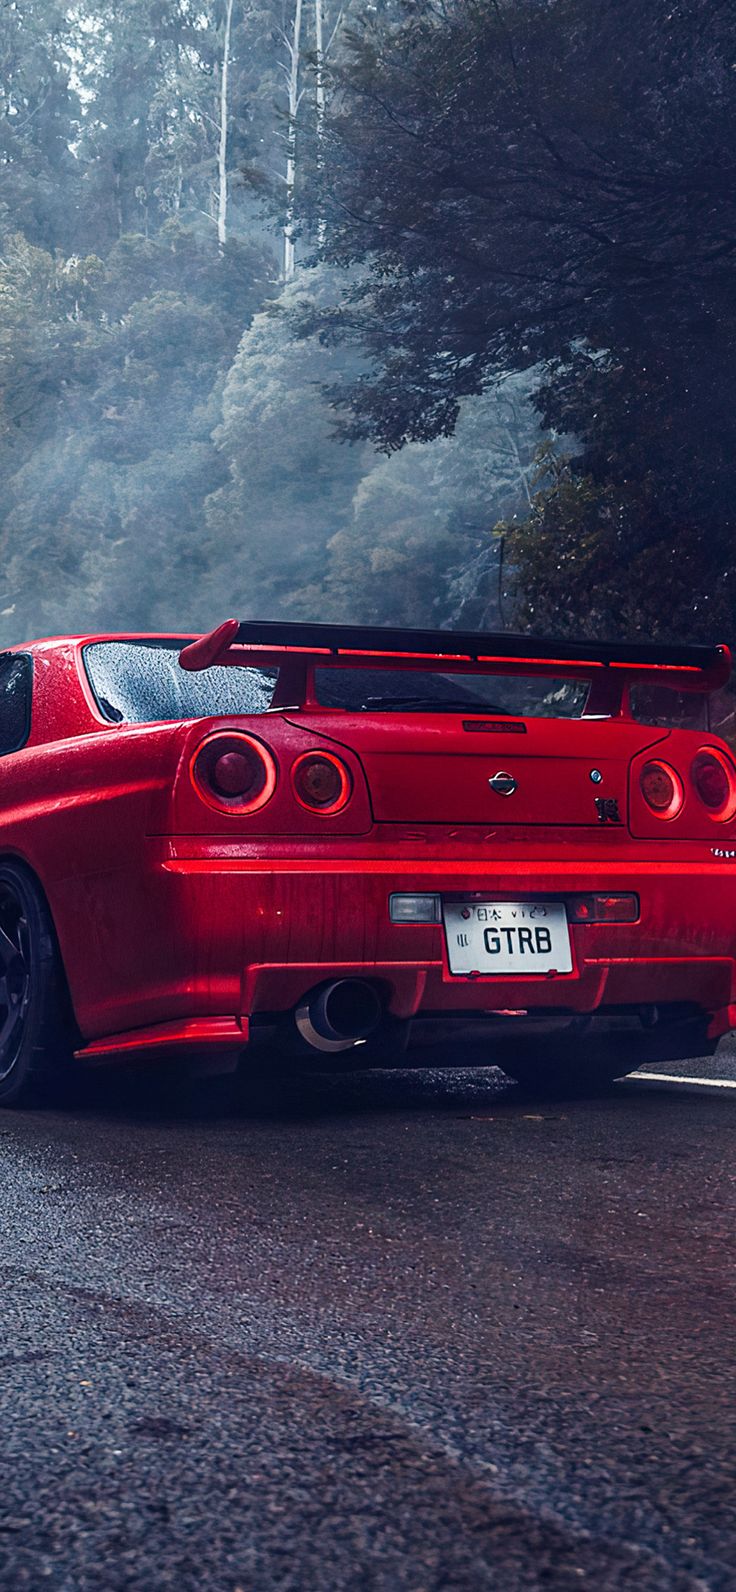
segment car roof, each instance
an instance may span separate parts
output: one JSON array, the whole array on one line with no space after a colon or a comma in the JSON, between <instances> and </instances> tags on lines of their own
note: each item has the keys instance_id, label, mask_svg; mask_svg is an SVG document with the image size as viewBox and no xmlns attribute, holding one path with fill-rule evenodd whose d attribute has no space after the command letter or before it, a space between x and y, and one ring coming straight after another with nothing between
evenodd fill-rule
<instances>
[{"instance_id":1,"label":"car roof","mask_svg":"<svg viewBox=\"0 0 736 1592\"><path fill-rule=\"evenodd\" d=\"M185 641L196 639L198 631L172 630L149 632L142 632L130 630L117 632L103 631L95 631L64 635L56 635L33 639L13 644L3 649L6 652L35 652L44 649L77 647L108 642Z\"/></svg>"}]
</instances>

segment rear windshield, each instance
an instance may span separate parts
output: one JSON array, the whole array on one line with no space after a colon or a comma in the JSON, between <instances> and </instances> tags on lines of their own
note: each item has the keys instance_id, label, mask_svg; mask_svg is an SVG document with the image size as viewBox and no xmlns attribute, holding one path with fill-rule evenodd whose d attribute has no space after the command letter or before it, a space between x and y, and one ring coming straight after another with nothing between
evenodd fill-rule
<instances>
[{"instance_id":1,"label":"rear windshield","mask_svg":"<svg viewBox=\"0 0 736 1592\"><path fill-rule=\"evenodd\" d=\"M91 644L84 648L84 662L94 697L103 716L112 722L147 723L223 715L260 714L270 707L278 671L244 667L214 667L190 674L179 667L178 657L186 639L157 642L114 641Z\"/></svg>"},{"instance_id":2,"label":"rear windshield","mask_svg":"<svg viewBox=\"0 0 736 1592\"><path fill-rule=\"evenodd\" d=\"M468 673L444 674L422 670L356 669L334 667L315 669L315 688L317 699L322 705L360 711L385 708L391 711L463 711L519 717L574 718L582 716L589 690L588 682L568 679Z\"/></svg>"},{"instance_id":3,"label":"rear windshield","mask_svg":"<svg viewBox=\"0 0 736 1592\"><path fill-rule=\"evenodd\" d=\"M708 698L705 694L680 692L668 687L645 681L632 682L629 695L632 717L640 723L658 727L703 730L708 729Z\"/></svg>"}]
</instances>

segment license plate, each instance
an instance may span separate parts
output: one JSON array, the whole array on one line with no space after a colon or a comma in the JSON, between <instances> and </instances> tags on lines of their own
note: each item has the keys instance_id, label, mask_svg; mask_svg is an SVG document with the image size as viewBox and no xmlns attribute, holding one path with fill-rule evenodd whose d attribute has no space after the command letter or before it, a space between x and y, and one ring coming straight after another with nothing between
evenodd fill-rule
<instances>
[{"instance_id":1,"label":"license plate","mask_svg":"<svg viewBox=\"0 0 736 1592\"><path fill-rule=\"evenodd\" d=\"M537 974L552 971L566 973L572 970L571 946L565 906L560 902L526 901L443 902L444 923L450 971L457 974L479 973L488 974Z\"/></svg>"}]
</instances>

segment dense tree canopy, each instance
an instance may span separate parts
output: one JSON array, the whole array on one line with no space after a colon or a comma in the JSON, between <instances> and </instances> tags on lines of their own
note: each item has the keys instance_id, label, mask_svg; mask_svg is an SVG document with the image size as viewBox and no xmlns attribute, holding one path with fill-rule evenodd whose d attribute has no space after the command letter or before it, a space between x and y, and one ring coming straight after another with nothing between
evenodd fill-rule
<instances>
[{"instance_id":1,"label":"dense tree canopy","mask_svg":"<svg viewBox=\"0 0 736 1592\"><path fill-rule=\"evenodd\" d=\"M34 0L4 0L0 15L0 231L22 229L31 242L68 246L73 236L76 181L75 163L70 146L79 127L80 102L71 82L70 30L63 0L48 0L41 6Z\"/></svg>"},{"instance_id":2,"label":"dense tree canopy","mask_svg":"<svg viewBox=\"0 0 736 1592\"><path fill-rule=\"evenodd\" d=\"M736 20L720 0L345 0L75 0L6 0L0 21L0 643L68 624L209 624L225 609L403 622L522 623L551 630L732 632L736 618L732 565L736 462L734 327ZM507 602L499 609L499 539L502 529Z\"/></svg>"},{"instance_id":3,"label":"dense tree canopy","mask_svg":"<svg viewBox=\"0 0 736 1592\"><path fill-rule=\"evenodd\" d=\"M410 447L386 460L362 443L335 444L333 415L322 391L324 385L347 386L359 371L359 358L352 348L324 349L310 339L293 340L289 326L295 304L314 313L338 302L344 287L340 272L322 267L301 272L297 281L254 319L244 335L227 376L222 397L222 419L213 436L228 477L206 499L204 553L209 571L204 590L214 609L230 602L245 614L261 608L298 617L385 623L443 623L456 612L466 622L491 623L498 621L498 545L468 588L458 578L465 564L489 552L489 531L494 520L527 502L534 454L541 433L528 400L528 381L518 377L465 406L453 438ZM248 550L247 560L233 563L233 527Z\"/></svg>"},{"instance_id":4,"label":"dense tree canopy","mask_svg":"<svg viewBox=\"0 0 736 1592\"><path fill-rule=\"evenodd\" d=\"M736 12L714 0L551 0L471 0L447 7L428 0L388 39L370 27L351 37L327 129L329 182L316 182L307 216L326 215L326 256L368 274L320 328L325 337L358 339L375 365L354 387L345 426L349 436L369 436L388 449L453 431L460 401L504 372L543 364L548 372L537 400L547 424L578 437L561 526L559 481L536 503L533 529L518 540L528 619L547 623L559 600L572 621L627 628L665 622L696 633L717 609L718 622L733 625L735 596L729 583L736 488L736 399L734 370L736 219ZM676 543L694 577L632 605L631 573ZM599 608L590 598L598 584L607 591ZM585 482L572 519L570 496Z\"/></svg>"},{"instance_id":5,"label":"dense tree canopy","mask_svg":"<svg viewBox=\"0 0 736 1592\"><path fill-rule=\"evenodd\" d=\"M308 341L293 341L286 316L294 293L318 306L335 296L330 274L315 271L305 274L296 288L284 290L279 303L257 315L244 335L227 377L223 394L222 421L214 435L229 478L206 502L206 517L213 590L230 588L241 612L253 613L255 589L266 610L304 615L304 590L321 584L324 576L326 542L344 525L356 487L369 464L366 447L336 445L331 411L319 392L319 376L333 382L356 370L356 355L338 349L321 358ZM250 552L237 576L230 566L233 526L237 524Z\"/></svg>"},{"instance_id":6,"label":"dense tree canopy","mask_svg":"<svg viewBox=\"0 0 736 1592\"><path fill-rule=\"evenodd\" d=\"M229 243L223 256L171 220L154 239L123 237L104 261L95 256L63 262L17 236L7 241L0 271L0 379L5 423L0 429L0 476L3 482L3 552L0 604L7 636L57 628L64 612L74 625L116 624L122 611L146 628L167 621L167 596L173 591L190 604L203 575L203 500L222 478L222 467L211 435L219 416L219 390L242 327L259 305L270 277L261 251L246 243Z\"/></svg>"},{"instance_id":7,"label":"dense tree canopy","mask_svg":"<svg viewBox=\"0 0 736 1592\"><path fill-rule=\"evenodd\" d=\"M93 625L206 626L229 611L444 621L464 601L463 562L487 554L492 519L520 507L536 428L525 391L516 395L524 463L508 467L508 442L494 436L498 411L483 400L452 440L413 450L386 464L367 443L341 444L323 387L352 380L365 364L356 352L292 339L287 310L297 302L318 310L341 302L347 280L342 270L307 270L304 261L323 235L321 216L300 237L294 205L329 156L324 132L334 67L344 55L350 30L369 18L387 34L404 20L403 0L173 0L122 0L112 9L95 0L10 0L0 11L0 529L0 645L41 631ZM495 591L496 562L492 550L485 579Z\"/></svg>"},{"instance_id":8,"label":"dense tree canopy","mask_svg":"<svg viewBox=\"0 0 736 1592\"><path fill-rule=\"evenodd\" d=\"M516 375L476 398L462 401L453 436L428 443L410 443L399 453L386 457L362 478L355 494L352 521L331 538L323 581L330 612L336 617L350 606L356 618L366 623L410 624L420 617L428 623L455 622L478 628L503 628L504 615L500 589L500 544L489 542L489 528L501 517L529 504L535 452L541 435L529 402L529 381Z\"/></svg>"}]
</instances>

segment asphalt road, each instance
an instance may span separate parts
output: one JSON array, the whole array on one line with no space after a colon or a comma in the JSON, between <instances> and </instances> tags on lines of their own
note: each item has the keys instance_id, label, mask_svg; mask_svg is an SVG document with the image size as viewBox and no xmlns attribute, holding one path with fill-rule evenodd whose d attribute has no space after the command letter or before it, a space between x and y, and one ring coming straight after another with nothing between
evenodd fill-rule
<instances>
[{"instance_id":1,"label":"asphalt road","mask_svg":"<svg viewBox=\"0 0 736 1592\"><path fill-rule=\"evenodd\" d=\"M448 1589L704 1592L736 1585L733 1130L736 1090L650 1079L616 1084L605 1098L554 1106L523 1097L496 1073L469 1072L314 1078L289 1099L277 1093L238 1116L224 1085L174 1095L99 1077L69 1108L0 1116L0 1586L75 1592L297 1589L301 1592L433 1592ZM736 1062L727 1054L699 1070L736 1082Z\"/></svg>"}]
</instances>

